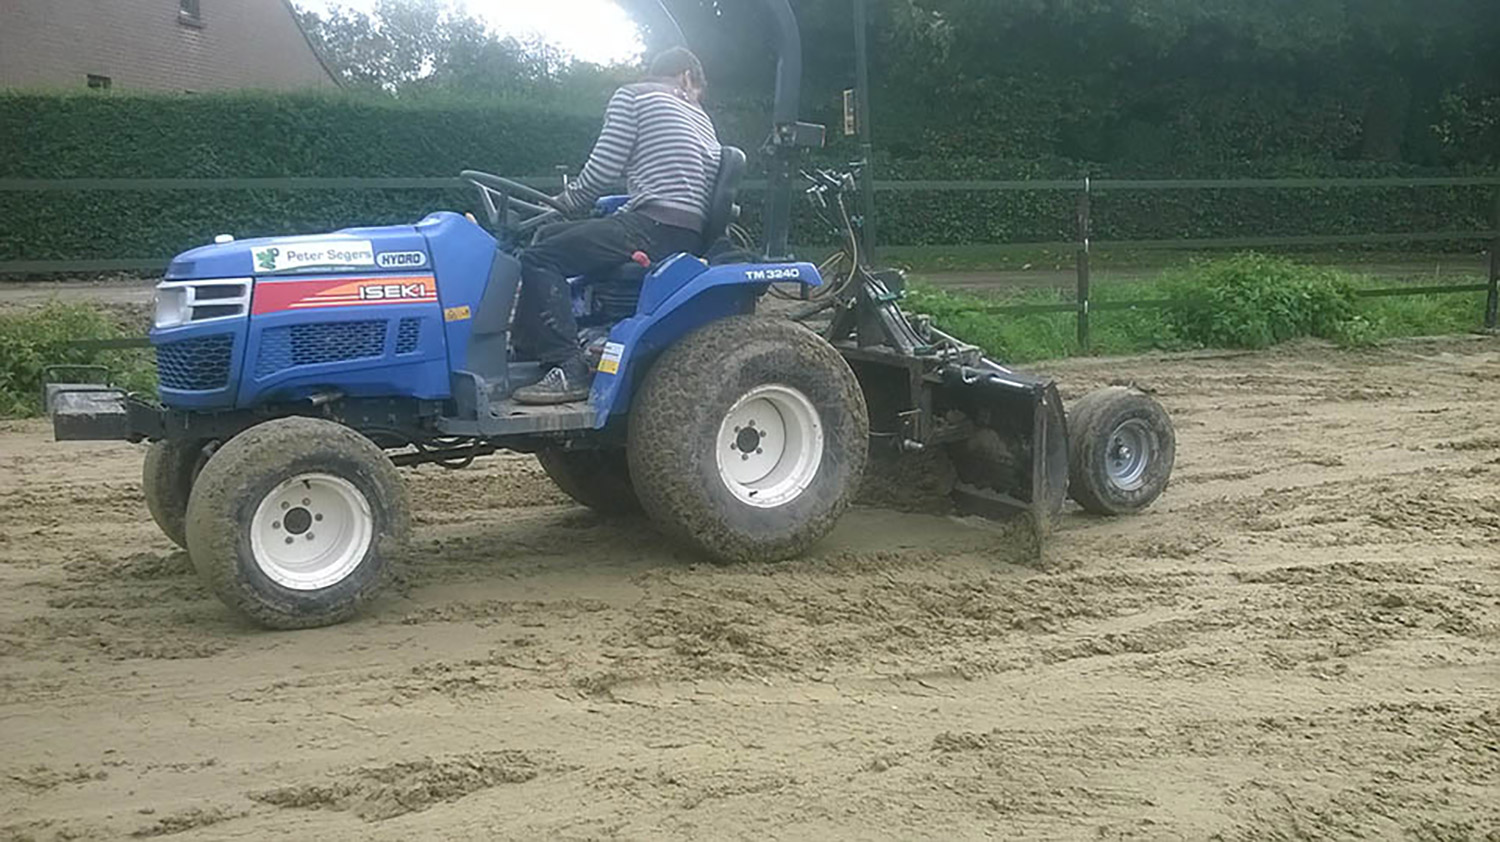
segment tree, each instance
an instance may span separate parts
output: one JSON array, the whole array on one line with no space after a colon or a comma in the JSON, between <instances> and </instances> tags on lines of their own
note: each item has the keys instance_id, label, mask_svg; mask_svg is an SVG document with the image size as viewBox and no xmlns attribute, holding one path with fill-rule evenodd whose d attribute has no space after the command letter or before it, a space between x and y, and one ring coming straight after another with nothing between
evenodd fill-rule
<instances>
[{"instance_id":1,"label":"tree","mask_svg":"<svg viewBox=\"0 0 1500 842\"><path fill-rule=\"evenodd\" d=\"M1491 0L870 0L873 122L877 151L912 160L1059 160L1073 172L1092 163L1116 172L1214 172L1249 162L1356 159L1450 165L1495 162L1500 153L1500 49L1500 19ZM442 0L381 0L371 16L342 10L303 19L348 83L408 95L430 90L482 91L597 109L614 86L638 76L638 68L602 69L572 62L543 46L498 38ZM762 4L751 0L663 0L708 69L710 106L727 140L753 146L763 138L774 76L774 52ZM853 86L851 0L792 0L804 37L803 117L836 125L842 89ZM658 0L619 0L636 13L650 53L668 45L667 28L648 13Z\"/></svg>"},{"instance_id":2,"label":"tree","mask_svg":"<svg viewBox=\"0 0 1500 842\"><path fill-rule=\"evenodd\" d=\"M307 9L299 12L300 21L338 74L349 87L375 89L398 95L444 90L503 95L527 95L576 89L567 78L575 73L574 64L552 47L539 42L523 42L512 37L501 38L488 31L482 22L441 0L378 0L371 15L336 5L325 17ZM598 73L579 69L582 77L596 77Z\"/></svg>"},{"instance_id":3,"label":"tree","mask_svg":"<svg viewBox=\"0 0 1500 842\"><path fill-rule=\"evenodd\" d=\"M1486 145L1500 119L1492 110L1500 95L1500 52L1487 46L1500 40L1500 18L1490 0L869 0L872 23L872 79L877 147L904 157L1062 157L1162 169L1173 165L1206 170L1225 163L1288 157L1393 160L1429 164L1495 159ZM693 45L701 51L720 100L750 102L765 99L772 70L760 4L743 0L667 0ZM852 85L850 0L792 0L804 33L804 109L823 119L835 117L838 89Z\"/></svg>"}]
</instances>

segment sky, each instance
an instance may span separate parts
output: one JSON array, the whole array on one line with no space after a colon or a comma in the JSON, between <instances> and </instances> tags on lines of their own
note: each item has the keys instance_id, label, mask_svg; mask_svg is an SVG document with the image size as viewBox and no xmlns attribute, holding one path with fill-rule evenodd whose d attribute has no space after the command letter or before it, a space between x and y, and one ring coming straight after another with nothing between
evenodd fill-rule
<instances>
[{"instance_id":1,"label":"sky","mask_svg":"<svg viewBox=\"0 0 1500 842\"><path fill-rule=\"evenodd\" d=\"M566 51L583 60L604 64L634 61L644 49L639 30L620 5L612 0L450 0L457 6L466 7L470 13L484 21L498 34L529 38L537 37ZM369 13L375 4L374 0L293 0L297 6L321 12L337 4Z\"/></svg>"}]
</instances>

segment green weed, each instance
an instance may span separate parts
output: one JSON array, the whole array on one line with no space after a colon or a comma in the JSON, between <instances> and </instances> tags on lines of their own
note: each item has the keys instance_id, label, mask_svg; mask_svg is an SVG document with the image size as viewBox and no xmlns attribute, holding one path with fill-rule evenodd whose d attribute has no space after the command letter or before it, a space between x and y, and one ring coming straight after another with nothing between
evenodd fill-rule
<instances>
[{"instance_id":1,"label":"green weed","mask_svg":"<svg viewBox=\"0 0 1500 842\"><path fill-rule=\"evenodd\" d=\"M1325 267L1303 265L1281 258L1242 254L1229 258L1201 261L1167 270L1154 280L1104 284L1093 289L1095 306L1090 316L1091 353L1106 355L1212 347L1259 348L1301 336L1325 338L1349 348L1396 337L1461 333L1481 326L1484 292L1363 298L1357 294L1362 289L1392 286L1392 281L1366 278ZM907 293L906 309L931 315L937 325L1003 361L1023 362L1081 354L1074 312L1021 314L1000 311L1017 305L1070 304L1071 292L1053 289L1022 290L1000 295L982 295L944 290L918 280ZM1170 307L1099 308L1102 303L1181 301ZM1445 282L1476 280L1450 277Z\"/></svg>"},{"instance_id":2,"label":"green weed","mask_svg":"<svg viewBox=\"0 0 1500 842\"><path fill-rule=\"evenodd\" d=\"M1283 257L1247 253L1220 260L1197 261L1187 268L1165 272L1160 285L1172 300L1183 302L1166 310L1167 318L1184 340L1207 347L1262 348L1304 335L1334 340L1346 332L1345 324L1355 318L1355 284L1352 277L1336 269L1301 265Z\"/></svg>"},{"instance_id":3,"label":"green weed","mask_svg":"<svg viewBox=\"0 0 1500 842\"><path fill-rule=\"evenodd\" d=\"M52 302L40 309L0 314L0 417L32 416L42 412L41 393L46 367L57 365L103 365L110 369L115 383L133 391L154 392L156 387L154 368L149 350L101 350L78 348L71 344L78 340L119 338L127 332L104 311L94 306Z\"/></svg>"}]
</instances>

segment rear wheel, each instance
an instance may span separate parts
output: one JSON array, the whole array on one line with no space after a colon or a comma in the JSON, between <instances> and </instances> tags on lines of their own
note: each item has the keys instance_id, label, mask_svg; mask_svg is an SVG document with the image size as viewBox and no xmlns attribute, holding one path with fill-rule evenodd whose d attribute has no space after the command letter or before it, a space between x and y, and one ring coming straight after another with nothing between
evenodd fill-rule
<instances>
[{"instance_id":1,"label":"rear wheel","mask_svg":"<svg viewBox=\"0 0 1500 842\"><path fill-rule=\"evenodd\" d=\"M224 602L264 626L275 628L303 628L337 623L351 616L388 578L392 562L410 531L405 490L393 464L375 444L350 428L329 421L297 417L270 421L246 430L222 446L205 465L194 485L187 511L187 546L199 575Z\"/></svg>"},{"instance_id":2,"label":"rear wheel","mask_svg":"<svg viewBox=\"0 0 1500 842\"><path fill-rule=\"evenodd\" d=\"M148 509L154 521L168 538L180 547L186 548L186 514L193 482L211 454L205 441L160 440L152 443L147 450L143 465L142 489Z\"/></svg>"},{"instance_id":3,"label":"rear wheel","mask_svg":"<svg viewBox=\"0 0 1500 842\"><path fill-rule=\"evenodd\" d=\"M785 319L746 316L725 319L700 328L664 353L649 372L634 401L629 430L629 467L642 507L657 523L716 558L726 560L780 560L800 553L830 531L859 488L867 457L868 420L863 394L849 366L827 341Z\"/></svg>"},{"instance_id":4,"label":"rear wheel","mask_svg":"<svg viewBox=\"0 0 1500 842\"><path fill-rule=\"evenodd\" d=\"M1078 401L1069 412L1070 472L1069 495L1086 510L1099 514L1114 515L1138 512L1154 502L1166 487L1175 462L1175 432L1168 414L1154 399L1134 389L1110 387L1094 391Z\"/></svg>"},{"instance_id":5,"label":"rear wheel","mask_svg":"<svg viewBox=\"0 0 1500 842\"><path fill-rule=\"evenodd\" d=\"M640 510L640 504L631 481L627 454L624 448L596 450L566 450L558 448L548 448L538 452L537 457L544 470L561 490L578 503L605 515L631 514Z\"/></svg>"}]
</instances>

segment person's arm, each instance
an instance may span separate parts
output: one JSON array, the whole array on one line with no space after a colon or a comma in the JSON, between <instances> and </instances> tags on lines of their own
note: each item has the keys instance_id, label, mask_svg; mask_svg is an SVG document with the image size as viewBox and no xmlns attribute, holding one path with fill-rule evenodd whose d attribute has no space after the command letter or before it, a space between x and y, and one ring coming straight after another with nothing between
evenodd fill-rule
<instances>
[{"instance_id":1,"label":"person's arm","mask_svg":"<svg viewBox=\"0 0 1500 842\"><path fill-rule=\"evenodd\" d=\"M633 95L622 88L613 95L606 109L604 125L588 160L578 177L558 196L558 200L576 213L589 209L597 198L616 185L624 182L627 166L637 138L636 111Z\"/></svg>"}]
</instances>

